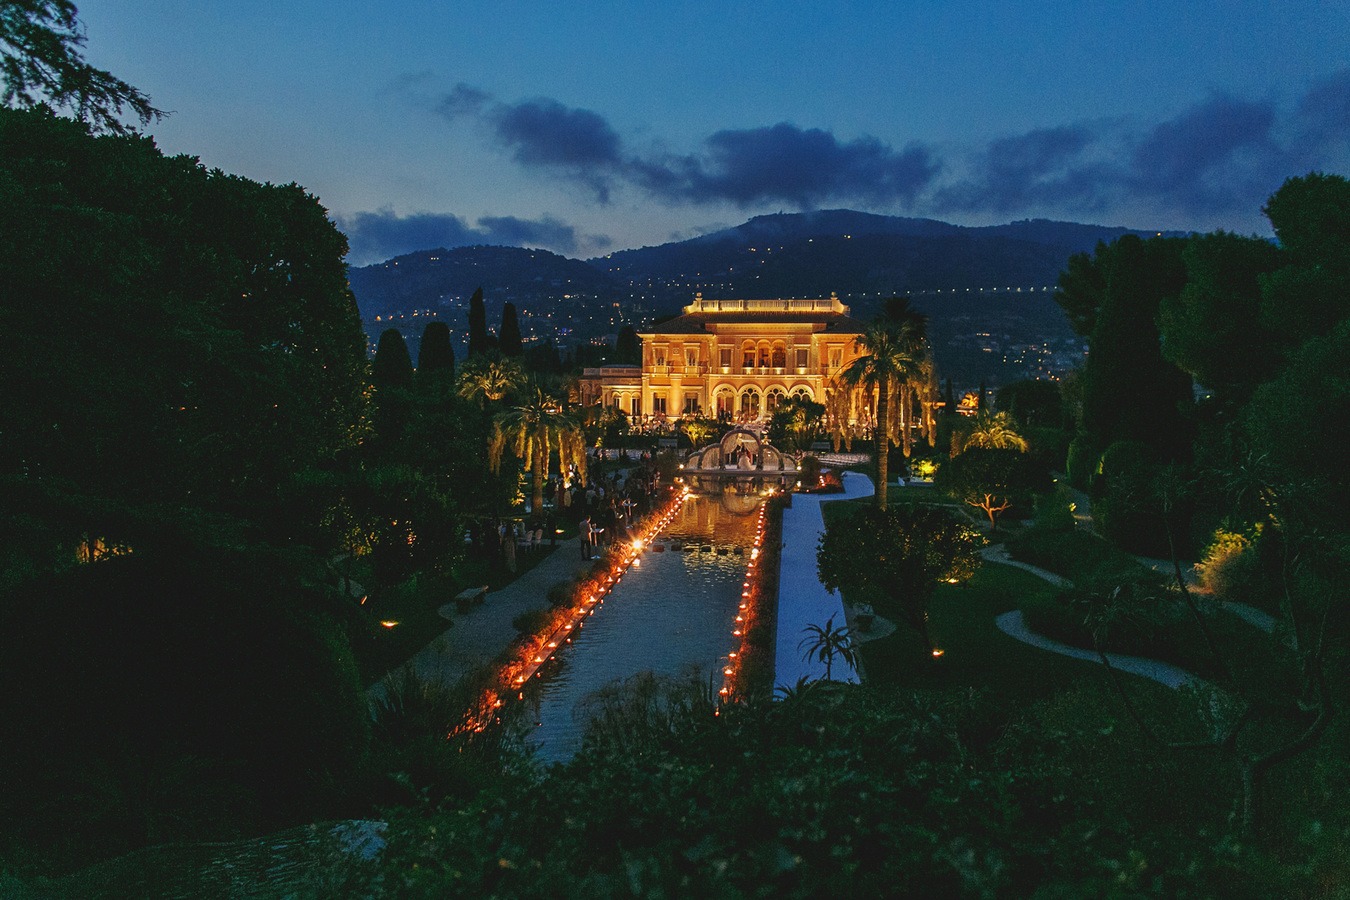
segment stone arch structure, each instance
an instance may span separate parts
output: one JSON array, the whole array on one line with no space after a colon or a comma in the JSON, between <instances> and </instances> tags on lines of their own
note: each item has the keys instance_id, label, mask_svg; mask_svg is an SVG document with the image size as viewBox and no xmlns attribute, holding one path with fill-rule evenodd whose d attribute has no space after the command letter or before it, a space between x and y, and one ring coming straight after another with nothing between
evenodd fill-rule
<instances>
[{"instance_id":1,"label":"stone arch structure","mask_svg":"<svg viewBox=\"0 0 1350 900\"><path fill-rule=\"evenodd\" d=\"M780 473L796 471L796 460L766 442L754 432L746 428L732 428L717 442L695 451L686 459L685 470L692 472L725 472L729 470L740 472L758 471Z\"/></svg>"},{"instance_id":2,"label":"stone arch structure","mask_svg":"<svg viewBox=\"0 0 1350 900\"><path fill-rule=\"evenodd\" d=\"M788 392L791 397L799 397L811 401L816 401L813 392L809 385L796 385Z\"/></svg>"},{"instance_id":3,"label":"stone arch structure","mask_svg":"<svg viewBox=\"0 0 1350 900\"><path fill-rule=\"evenodd\" d=\"M771 365L775 368L781 369L786 367L787 353L785 341L779 340L773 342L771 350Z\"/></svg>"}]
</instances>

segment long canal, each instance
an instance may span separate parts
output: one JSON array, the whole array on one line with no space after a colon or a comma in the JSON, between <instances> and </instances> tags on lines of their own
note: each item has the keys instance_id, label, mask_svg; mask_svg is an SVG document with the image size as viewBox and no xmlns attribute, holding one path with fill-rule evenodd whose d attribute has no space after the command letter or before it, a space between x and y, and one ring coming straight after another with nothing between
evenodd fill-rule
<instances>
[{"instance_id":1,"label":"long canal","mask_svg":"<svg viewBox=\"0 0 1350 900\"><path fill-rule=\"evenodd\" d=\"M555 655L527 689L522 711L531 726L528 737L542 761L562 761L580 750L590 698L612 682L650 671L659 676L694 675L717 686L730 655L740 644L736 623L746 572L754 549L762 497L730 491L721 494L689 494L620 580L571 637L571 644Z\"/></svg>"}]
</instances>

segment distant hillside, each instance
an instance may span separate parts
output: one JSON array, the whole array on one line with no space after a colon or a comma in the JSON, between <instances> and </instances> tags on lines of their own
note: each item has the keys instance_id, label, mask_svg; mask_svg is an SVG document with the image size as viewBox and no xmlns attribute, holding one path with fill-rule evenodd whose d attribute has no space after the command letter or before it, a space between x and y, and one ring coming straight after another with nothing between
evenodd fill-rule
<instances>
[{"instance_id":1,"label":"distant hillside","mask_svg":"<svg viewBox=\"0 0 1350 900\"><path fill-rule=\"evenodd\" d=\"M499 305L516 297L565 299L568 294L612 294L614 281L591 264L542 250L491 246L477 246L421 251L379 263L349 270L349 278L364 319L418 309L435 309L466 301L476 288L484 287L487 303Z\"/></svg>"},{"instance_id":2,"label":"distant hillside","mask_svg":"<svg viewBox=\"0 0 1350 900\"><path fill-rule=\"evenodd\" d=\"M660 295L662 287L676 294L692 294L695 289L726 297L816 296L835 291L842 295L896 294L971 287L1053 285L1069 256L1128 233L1153 235L1121 228L1036 220L984 227L963 227L929 219L884 216L841 210L761 216L733 228L674 243L614 253L591 261L631 287Z\"/></svg>"},{"instance_id":3,"label":"distant hillside","mask_svg":"<svg viewBox=\"0 0 1350 900\"><path fill-rule=\"evenodd\" d=\"M909 294L928 316L939 364L960 379L998 381L1070 368L1082 350L1053 299L1053 288L1070 255L1130 233L1151 237L1154 232L1035 219L988 227L964 227L933 220L832 210L756 217L736 227L674 243L619 252L584 262L541 250L483 246L421 251L350 271L350 280L372 339L392 324L414 342L428 318L444 319L462 344L467 324L467 299L478 286L484 289L490 328L499 324L502 304L510 299L518 307L523 336L569 344L615 333L625 322L644 324L679 311L696 293L725 298L824 297L836 292L858 318L870 318L884 297Z\"/></svg>"}]
</instances>

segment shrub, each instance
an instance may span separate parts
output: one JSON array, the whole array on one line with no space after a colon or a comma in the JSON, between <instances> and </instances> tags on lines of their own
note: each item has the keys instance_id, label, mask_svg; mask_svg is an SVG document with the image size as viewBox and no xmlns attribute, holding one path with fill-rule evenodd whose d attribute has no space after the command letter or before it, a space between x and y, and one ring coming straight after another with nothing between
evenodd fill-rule
<instances>
[{"instance_id":1,"label":"shrub","mask_svg":"<svg viewBox=\"0 0 1350 900\"><path fill-rule=\"evenodd\" d=\"M1145 570L1135 559L1087 530L1051 531L1036 526L1012 536L1006 545L1014 559L1046 569L1079 584L1128 579Z\"/></svg>"},{"instance_id":2,"label":"shrub","mask_svg":"<svg viewBox=\"0 0 1350 900\"><path fill-rule=\"evenodd\" d=\"M512 626L523 636L532 636L540 632L552 622L553 614L549 609L529 609L512 618Z\"/></svg>"},{"instance_id":3,"label":"shrub","mask_svg":"<svg viewBox=\"0 0 1350 900\"><path fill-rule=\"evenodd\" d=\"M1227 530L1221 527L1215 531L1201 561L1196 567L1203 586L1221 597L1225 598L1243 578L1244 557L1248 558L1245 565L1250 566L1251 541L1243 534Z\"/></svg>"},{"instance_id":4,"label":"shrub","mask_svg":"<svg viewBox=\"0 0 1350 900\"><path fill-rule=\"evenodd\" d=\"M1066 488L1059 486L1054 492L1037 498L1035 513L1035 528L1047 533L1060 533L1073 531L1076 527L1071 496Z\"/></svg>"},{"instance_id":5,"label":"shrub","mask_svg":"<svg viewBox=\"0 0 1350 900\"><path fill-rule=\"evenodd\" d=\"M807 455L802 458L799 468L799 479L803 490L808 491L816 488L821 472L821 464L819 458L813 455Z\"/></svg>"},{"instance_id":6,"label":"shrub","mask_svg":"<svg viewBox=\"0 0 1350 900\"><path fill-rule=\"evenodd\" d=\"M1094 478L1098 474L1101 457L1101 449L1085 436L1079 435L1069 445L1066 462L1067 473L1070 481L1075 487L1086 490L1091 486Z\"/></svg>"},{"instance_id":7,"label":"shrub","mask_svg":"<svg viewBox=\"0 0 1350 900\"><path fill-rule=\"evenodd\" d=\"M547 590L547 596L550 606L555 607L570 606L574 601L580 581L576 578L555 583Z\"/></svg>"}]
</instances>

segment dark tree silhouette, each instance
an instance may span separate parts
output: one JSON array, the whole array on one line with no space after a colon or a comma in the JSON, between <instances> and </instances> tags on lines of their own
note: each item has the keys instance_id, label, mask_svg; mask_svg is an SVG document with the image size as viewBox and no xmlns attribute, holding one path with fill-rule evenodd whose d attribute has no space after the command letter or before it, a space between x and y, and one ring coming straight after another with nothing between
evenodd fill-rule
<instances>
[{"instance_id":1,"label":"dark tree silhouette","mask_svg":"<svg viewBox=\"0 0 1350 900\"><path fill-rule=\"evenodd\" d=\"M430 375L434 373L443 373L452 379L455 373L455 357L448 326L443 322L430 322L424 329L420 345L417 369L419 377Z\"/></svg>"},{"instance_id":2,"label":"dark tree silhouette","mask_svg":"<svg viewBox=\"0 0 1350 900\"><path fill-rule=\"evenodd\" d=\"M480 286L474 292L470 299L468 314L469 333L468 356L472 358L483 354L490 348L486 322L486 313L483 296L483 291Z\"/></svg>"},{"instance_id":3,"label":"dark tree silhouette","mask_svg":"<svg viewBox=\"0 0 1350 900\"><path fill-rule=\"evenodd\" d=\"M523 351L521 334L515 305L508 300L503 307L502 323L499 333L499 347L503 355L513 357L522 355Z\"/></svg>"},{"instance_id":4,"label":"dark tree silhouette","mask_svg":"<svg viewBox=\"0 0 1350 900\"><path fill-rule=\"evenodd\" d=\"M391 328L382 333L377 347L372 370L374 384L379 388L410 388L413 380L413 369L406 343L401 333L397 329Z\"/></svg>"},{"instance_id":5,"label":"dark tree silhouette","mask_svg":"<svg viewBox=\"0 0 1350 900\"><path fill-rule=\"evenodd\" d=\"M9 107L32 107L44 102L57 109L67 109L94 130L122 135L130 131L119 119L125 113L131 113L143 126L162 118L165 113L153 106L145 94L120 79L87 63L81 53L86 40L75 5L71 0L0 0L0 75L5 83L0 104Z\"/></svg>"},{"instance_id":6,"label":"dark tree silhouette","mask_svg":"<svg viewBox=\"0 0 1350 900\"><path fill-rule=\"evenodd\" d=\"M636 365L641 363L641 342L632 325L624 325L618 333L614 350L613 362L619 364L631 364Z\"/></svg>"}]
</instances>

